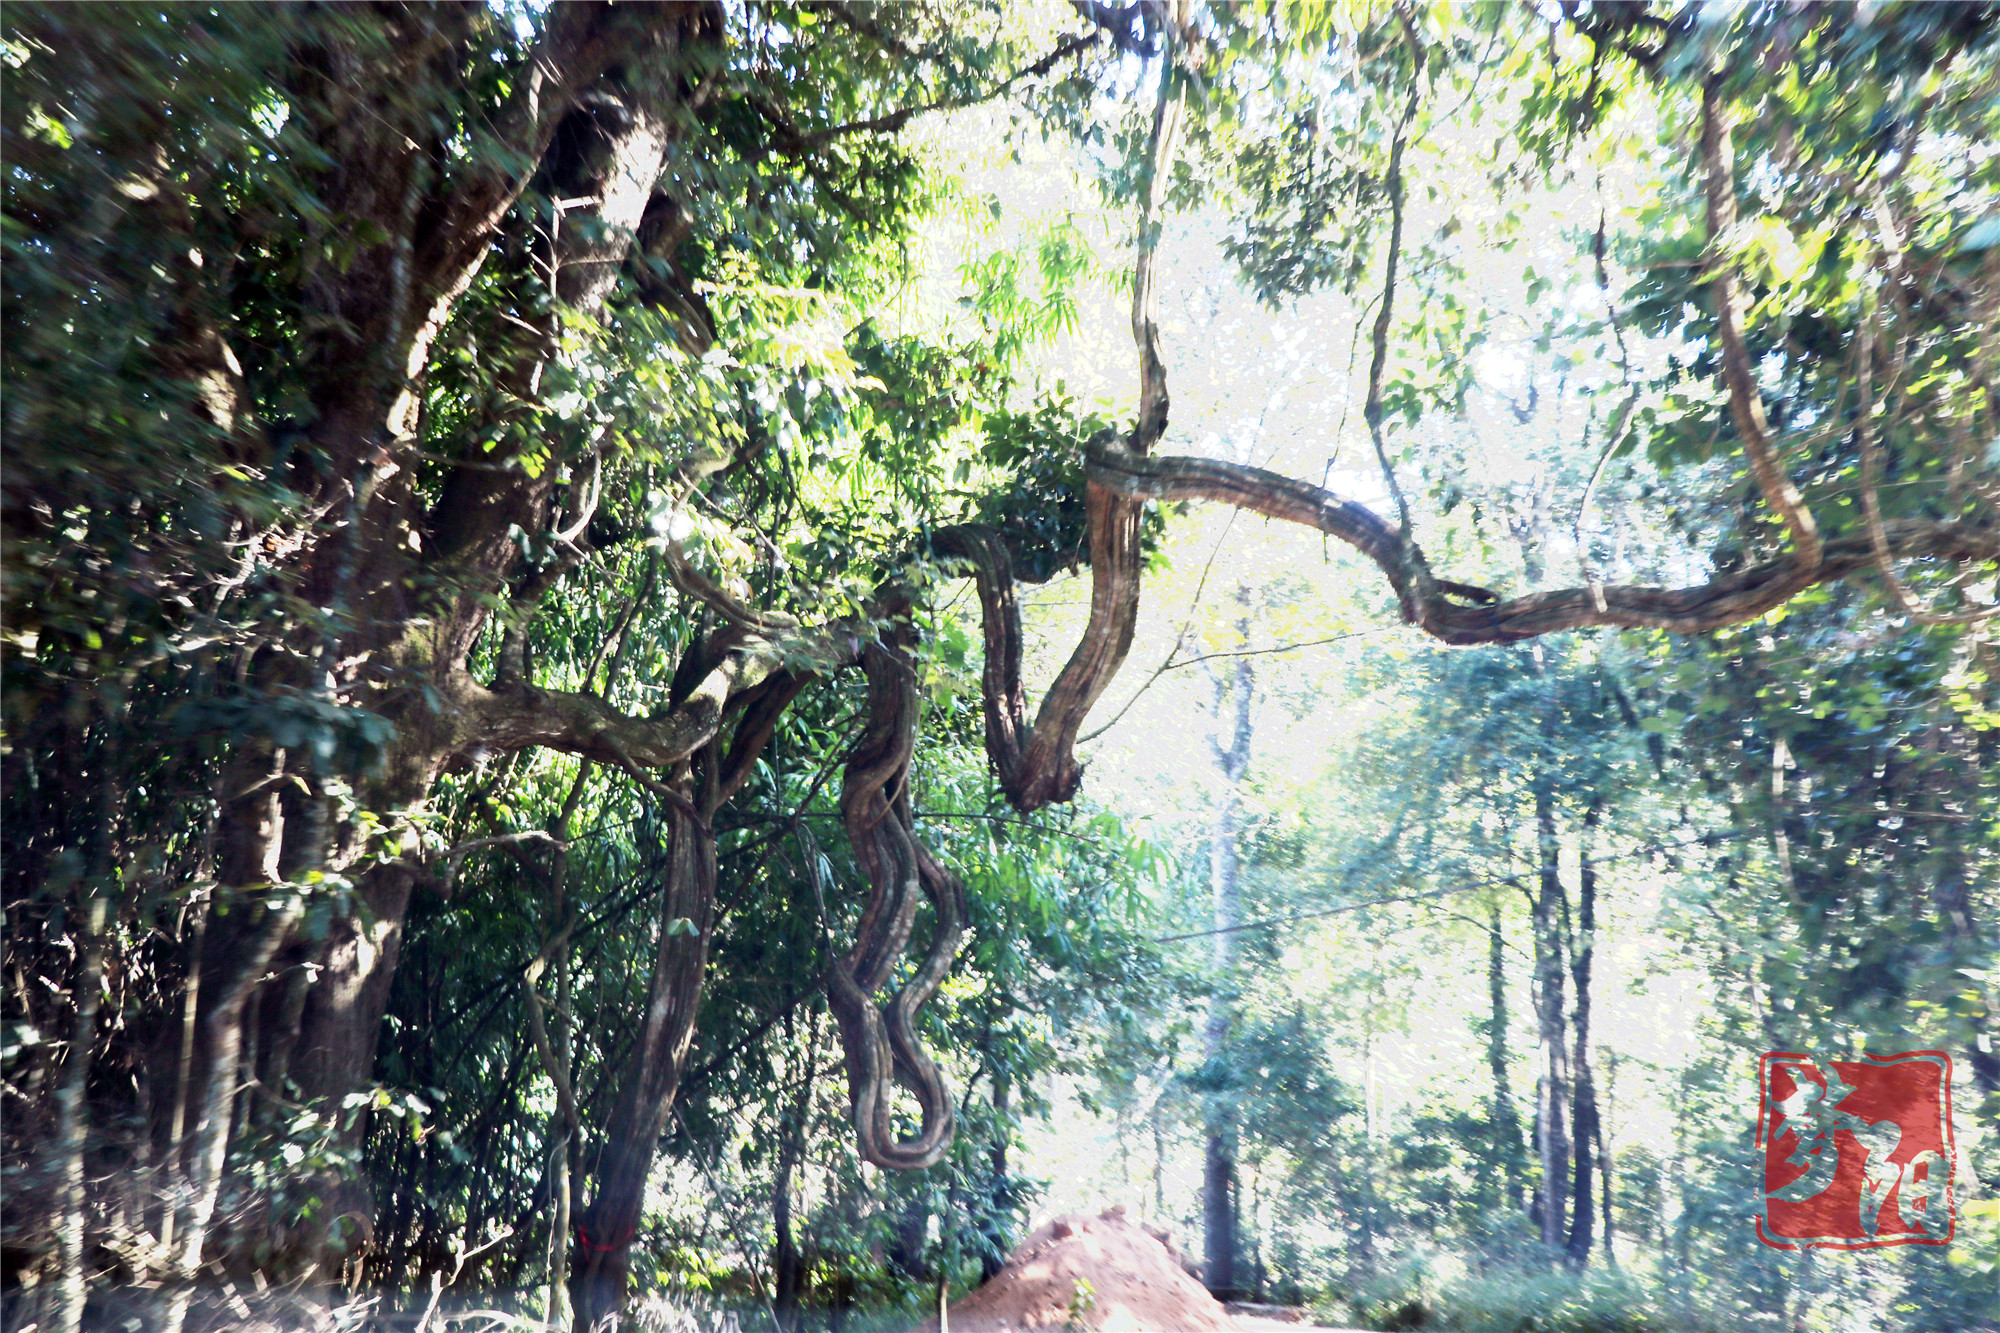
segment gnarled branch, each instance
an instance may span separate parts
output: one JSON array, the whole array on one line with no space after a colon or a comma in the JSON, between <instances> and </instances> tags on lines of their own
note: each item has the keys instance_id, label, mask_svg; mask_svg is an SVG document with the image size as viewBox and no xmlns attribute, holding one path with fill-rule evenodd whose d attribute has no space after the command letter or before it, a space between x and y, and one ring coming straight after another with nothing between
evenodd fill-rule
<instances>
[{"instance_id":1,"label":"gnarled branch","mask_svg":"<svg viewBox=\"0 0 2000 1333\"><path fill-rule=\"evenodd\" d=\"M1072 798L1083 776L1073 752L1083 721L1124 662L1134 637L1141 585L1140 501L1092 481L1086 487L1086 513L1092 581L1090 618L1078 646L1043 699L1032 731L1023 734L1024 703L1019 682L1019 621L1005 549L996 536L961 527L938 549L970 559L979 577L987 643L986 722L989 752L1011 803L1025 812ZM1131 324L1139 361L1140 415L1125 450L1141 457L1155 445L1167 426L1169 406L1165 367L1159 344L1155 263L1165 189L1186 95L1186 81L1172 61L1173 33L1169 33L1169 56L1162 69L1141 182L1141 210L1133 280ZM1105 432L1091 446L1108 447L1114 433Z\"/></svg>"},{"instance_id":2,"label":"gnarled branch","mask_svg":"<svg viewBox=\"0 0 2000 1333\"><path fill-rule=\"evenodd\" d=\"M1615 585L1541 592L1470 607L1452 599L1492 595L1437 579L1415 543L1405 543L1393 526L1364 507L1310 484L1257 468L1210 459L1179 457L1142 458L1099 446L1090 451L1091 482L1133 497L1162 500L1203 499L1226 503L1318 530L1347 543L1371 559L1395 588L1406 620L1445 642L1458 645L1507 642L1563 630L1598 626L1700 632L1750 620L1814 584L1840 579L1874 561L1869 535L1848 535L1825 543L1819 560L1808 570L1788 556L1686 587ZM2000 560L2000 532L1964 523L1906 519L1883 524L1883 539L1897 559L1931 558L1963 562Z\"/></svg>"},{"instance_id":3,"label":"gnarled branch","mask_svg":"<svg viewBox=\"0 0 2000 1333\"><path fill-rule=\"evenodd\" d=\"M612 4L593 0L552 6L547 27L514 85L514 92L480 145L482 168L466 176L440 205L417 251L417 271L430 276L431 319L439 325L483 264L493 233L524 190L554 137L557 125L614 60L630 55L636 28L651 28L658 42L671 21L674 46L715 38L722 28L719 7L652 4Z\"/></svg>"},{"instance_id":4,"label":"gnarled branch","mask_svg":"<svg viewBox=\"0 0 2000 1333\"><path fill-rule=\"evenodd\" d=\"M717 734L731 693L757 683L771 668L747 648L739 648L715 663L687 696L665 711L646 718L625 713L597 695L539 689L520 681L497 682L489 689L460 672L447 689L446 706L455 723L453 755L467 755L479 750L502 754L537 746L574 754L614 767L666 768L684 762Z\"/></svg>"}]
</instances>

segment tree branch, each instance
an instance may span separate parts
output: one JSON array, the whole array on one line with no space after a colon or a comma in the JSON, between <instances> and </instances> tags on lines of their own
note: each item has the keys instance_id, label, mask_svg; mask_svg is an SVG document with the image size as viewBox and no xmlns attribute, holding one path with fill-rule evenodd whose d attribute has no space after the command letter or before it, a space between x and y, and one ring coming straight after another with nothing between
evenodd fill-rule
<instances>
[{"instance_id":1,"label":"tree branch","mask_svg":"<svg viewBox=\"0 0 2000 1333\"><path fill-rule=\"evenodd\" d=\"M743 786L753 772L756 761L772 739L784 712L801 693L819 678L815 673L783 671L774 674L746 695L738 695L745 704L745 711L722 763L721 772L714 791L704 802L710 817Z\"/></svg>"},{"instance_id":2,"label":"tree branch","mask_svg":"<svg viewBox=\"0 0 2000 1333\"><path fill-rule=\"evenodd\" d=\"M678 7L656 3L616 4L592 0L551 6L547 26L514 85L515 91L482 140L473 159L484 166L466 177L438 209L435 222L419 247L417 271L428 275L432 318L439 324L482 266L491 236L522 193L547 150L560 121L613 60L633 46L634 25L660 25ZM690 26L703 22L697 14Z\"/></svg>"},{"instance_id":3,"label":"tree branch","mask_svg":"<svg viewBox=\"0 0 2000 1333\"><path fill-rule=\"evenodd\" d=\"M1009 550L999 532L983 525L967 524L944 528L933 534L932 547L939 556L962 558L972 567L981 604L984 647L982 689L986 752L1009 798L1016 799L1022 761L1025 724L1025 696L1021 682L1022 628Z\"/></svg>"},{"instance_id":4,"label":"tree branch","mask_svg":"<svg viewBox=\"0 0 2000 1333\"><path fill-rule=\"evenodd\" d=\"M1870 316L1857 331L1857 375L1859 398L1855 429L1860 451L1861 471L1860 485L1864 519L1872 562L1896 602L1916 623L1934 626L1977 623L2000 615L2000 606L1989 605L1958 613L1939 613L1928 610L1911 594L1894 570L1894 555L1881 511L1879 492L1879 448L1873 429L1874 398L1872 348L1878 329L1872 310Z\"/></svg>"},{"instance_id":5,"label":"tree branch","mask_svg":"<svg viewBox=\"0 0 2000 1333\"><path fill-rule=\"evenodd\" d=\"M1218 501L1318 530L1351 545L1373 561L1396 590L1406 620L1448 644L1510 642L1560 630L1597 626L1700 632L1750 620L1813 585L1841 578L1874 561L1869 535L1852 535L1826 543L1818 562L1806 570L1791 556L1720 576L1702 584L1676 588L1621 585L1549 591L1472 607L1450 600L1474 591L1436 579L1419 549L1374 512L1313 485L1261 469L1210 459L1178 457L1140 458L1098 442L1090 450L1089 474L1093 486L1131 497L1166 501L1196 499ZM2000 560L2000 533L1963 523L1900 519L1883 524L1882 538L1897 559L1931 558L1962 562Z\"/></svg>"},{"instance_id":6,"label":"tree branch","mask_svg":"<svg viewBox=\"0 0 2000 1333\"><path fill-rule=\"evenodd\" d=\"M1605 302L1607 317L1618 347L1621 379L1628 391L1614 412L1605 446L1590 476L1579 504L1572 530L1580 572L1595 598L1599 596L1599 585L1590 558L1584 535L1584 528L1598 485L1607 466L1623 445L1631 427L1640 390L1631 373L1630 358L1616 303L1612 298L1605 261L1607 245L1607 214L1601 206L1599 227L1594 239L1593 252L1597 282ZM1600 173L1598 185L1601 198L1602 182Z\"/></svg>"},{"instance_id":7,"label":"tree branch","mask_svg":"<svg viewBox=\"0 0 2000 1333\"><path fill-rule=\"evenodd\" d=\"M1394 132L1386 179L1391 208L1391 222L1380 305L1371 335L1371 361L1363 415L1385 484L1396 505L1405 538L1411 531L1410 509L1399 484L1386 447L1382 391L1401 252L1405 207L1405 190L1401 164L1408 140L1408 132L1419 106L1426 54L1400 4L1395 11L1413 60L1410 85L1405 107Z\"/></svg>"},{"instance_id":8,"label":"tree branch","mask_svg":"<svg viewBox=\"0 0 2000 1333\"><path fill-rule=\"evenodd\" d=\"M773 142L778 151L790 157L802 157L839 138L855 135L893 133L917 117L934 112L955 110L983 104L1005 95L1014 85L1026 79L1044 75L1065 57L1081 52L1096 43L1100 34L1095 31L1067 38L1034 63L1024 67L984 91L943 98L862 120L847 122L811 131L801 131L781 107L755 98L750 103L776 132ZM843 14L843 21L852 27L854 22Z\"/></svg>"},{"instance_id":9,"label":"tree branch","mask_svg":"<svg viewBox=\"0 0 2000 1333\"><path fill-rule=\"evenodd\" d=\"M1168 421L1169 401L1164 363L1159 344L1156 256L1162 227L1161 210L1185 103L1185 82L1173 59L1171 39L1168 58L1163 61L1146 157L1141 170L1139 194L1141 213L1137 236L1131 314L1132 333L1140 364L1140 408L1131 443L1135 452L1146 454L1164 433Z\"/></svg>"},{"instance_id":10,"label":"tree branch","mask_svg":"<svg viewBox=\"0 0 2000 1333\"><path fill-rule=\"evenodd\" d=\"M1093 481L1087 485L1085 506L1092 576L1091 607L1087 626L1072 656L1045 695L1032 732L1022 734L1018 666L1018 611L1007 624L987 615L988 679L987 718L989 749L1011 802L1025 812L1072 797L1083 776L1072 751L1083 721L1125 660L1134 636L1141 588L1140 503ZM1154 270L1161 210L1186 88L1173 60L1174 36L1170 32L1141 180L1141 217L1134 273L1132 322L1141 378L1140 416L1125 450L1142 457L1164 433L1169 405L1164 363L1160 354ZM981 567L983 604L1011 603L1011 569L989 559ZM1002 661L1000 679L993 676L995 644L1011 654ZM1107 430L1089 448L1108 448L1116 436Z\"/></svg>"},{"instance_id":11,"label":"tree branch","mask_svg":"<svg viewBox=\"0 0 2000 1333\"><path fill-rule=\"evenodd\" d=\"M1586 572L1589 586L1504 599L1488 589L1437 578L1414 538L1398 493L1400 527L1320 487L1250 466L1200 458L1148 456L1165 429L1168 398L1153 309L1153 269L1160 190L1178 111L1177 81L1164 72L1141 178L1142 218L1134 270L1133 330L1140 361L1140 416L1129 440L1104 431L1087 443L1086 503L1093 585L1089 623L1028 730L1020 681L1020 626L1010 561L997 533L968 526L939 533L933 549L969 562L980 587L986 655L983 695L988 753L1010 802L1023 813L1072 796L1082 777L1074 752L1081 723L1122 664L1132 641L1140 590L1138 523L1144 501L1213 500L1307 527L1346 542L1373 561L1396 591L1403 620L1450 644L1506 643L1556 631L1596 626L1701 632L1750 620L1815 584L1838 579L1879 560L1878 543L1894 558L1979 562L2000 560L2000 532L1971 523L1905 519L1824 543L1798 492L1778 467L1742 338L1734 273L1720 257L1735 219L1728 143L1712 82L1705 95L1703 148L1727 388L1745 448L1766 500L1782 514L1794 538L1790 555L1685 587L1602 586ZM1381 386L1389 325L1378 316L1371 381L1371 431L1383 462ZM1633 400L1628 386L1607 458L1629 432ZM1393 297L1395 236L1383 295L1385 314ZM1397 131L1400 142L1415 111L1412 100Z\"/></svg>"},{"instance_id":12,"label":"tree branch","mask_svg":"<svg viewBox=\"0 0 2000 1333\"><path fill-rule=\"evenodd\" d=\"M521 982L526 1000L533 1044L539 1058L557 1093L560 1109L569 1134L574 1135L580 1132L582 1119L570 1079L550 1040L545 1019L545 1006L537 988L538 982L549 961L570 937L575 921L573 909L570 918L544 945L522 974Z\"/></svg>"},{"instance_id":13,"label":"tree branch","mask_svg":"<svg viewBox=\"0 0 2000 1333\"><path fill-rule=\"evenodd\" d=\"M1809 572L1822 560L1822 541L1818 527L1799 490L1783 470L1770 441L1769 428L1742 331L1744 300L1737 283L1734 262L1727 252L1737 218L1733 168L1733 147L1718 75L1710 77L1703 86L1701 151L1705 181L1710 265L1724 382L1728 393L1730 412L1761 495L1783 520L1792 535L1794 561L1802 572Z\"/></svg>"},{"instance_id":14,"label":"tree branch","mask_svg":"<svg viewBox=\"0 0 2000 1333\"><path fill-rule=\"evenodd\" d=\"M597 695L539 689L520 681L497 682L489 689L462 672L447 687L444 712L454 721L457 732L449 751L460 756L480 750L503 754L540 745L618 767L662 768L681 763L716 736L731 692L758 683L771 667L744 648L724 655L688 695L671 708L646 718L626 714Z\"/></svg>"}]
</instances>

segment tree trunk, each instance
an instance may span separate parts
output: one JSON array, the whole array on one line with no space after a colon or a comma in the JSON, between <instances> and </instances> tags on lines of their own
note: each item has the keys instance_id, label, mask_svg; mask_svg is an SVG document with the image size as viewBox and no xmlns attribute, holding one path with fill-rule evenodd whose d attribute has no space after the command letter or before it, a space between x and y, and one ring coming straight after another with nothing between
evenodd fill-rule
<instances>
[{"instance_id":1,"label":"tree trunk","mask_svg":"<svg viewBox=\"0 0 2000 1333\"><path fill-rule=\"evenodd\" d=\"M716 864L713 832L683 796L683 801L657 810L668 826L658 944L647 992L645 1019L628 1064L619 1098L595 1159L594 1196L580 1218L570 1286L577 1327L594 1333L614 1325L623 1306L632 1245L641 1216L646 1183L657 1146L669 1120L686 1053L693 1035L714 915Z\"/></svg>"},{"instance_id":2,"label":"tree trunk","mask_svg":"<svg viewBox=\"0 0 2000 1333\"><path fill-rule=\"evenodd\" d=\"M808 1142L819 1033L816 1018L808 1024L808 1040L798 1073L798 1088L783 1132L773 1184L772 1203L774 1235L773 1266L773 1312L782 1333L797 1333L805 1287L806 1264L795 1243L792 1224L792 1176ZM784 1025L788 1041L794 1031L791 1010L787 1010Z\"/></svg>"},{"instance_id":3,"label":"tree trunk","mask_svg":"<svg viewBox=\"0 0 2000 1333\"><path fill-rule=\"evenodd\" d=\"M89 1080L95 1051L105 957L105 935L110 906L109 892L117 885L117 849L124 806L123 735L126 713L121 706L106 706L102 718L105 738L97 756L99 768L95 819L85 876L77 886L81 920L75 978L72 987L74 1019L62 1080L55 1091L56 1126L52 1149L55 1159L59 1209L56 1228L58 1268L51 1325L62 1333L79 1333L86 1302L85 1239L87 1216L86 1173Z\"/></svg>"},{"instance_id":4,"label":"tree trunk","mask_svg":"<svg viewBox=\"0 0 2000 1333\"><path fill-rule=\"evenodd\" d=\"M1602 801L1594 799L1583 820L1586 833L1579 875L1579 894L1575 936L1570 949L1572 982L1575 995L1573 1025L1573 1100L1571 1141L1574 1145L1574 1171L1570 1227L1566 1245L1570 1261L1580 1267L1586 1263L1593 1243L1593 1146L1601 1142L1590 1044L1591 978L1594 943L1597 871L1589 856L1591 845L1589 835L1601 817Z\"/></svg>"},{"instance_id":5,"label":"tree trunk","mask_svg":"<svg viewBox=\"0 0 2000 1333\"><path fill-rule=\"evenodd\" d=\"M1606 1261L1613 1267L1617 1266L1615 1251L1613 1223L1614 1161L1610 1139L1610 1124L1614 1111L1616 1052L1606 1050L1606 1074L1603 1103L1596 1124L1598 1150L1602 1228L1602 1248Z\"/></svg>"},{"instance_id":6,"label":"tree trunk","mask_svg":"<svg viewBox=\"0 0 2000 1333\"><path fill-rule=\"evenodd\" d=\"M214 888L212 882L189 907L195 913L181 1007L181 1021L166 1144L156 1176L160 1220L157 1250L162 1256L172 1255L181 1206L184 1156L184 1133L195 1068L195 1050L206 936Z\"/></svg>"},{"instance_id":7,"label":"tree trunk","mask_svg":"<svg viewBox=\"0 0 2000 1333\"><path fill-rule=\"evenodd\" d=\"M1204 1057L1216 1086L1206 1107L1202 1198L1206 1285L1219 1300L1237 1295L1236 1138L1233 1078L1226 1075L1237 963L1236 932L1241 923L1239 836L1239 787L1248 765L1252 737L1253 669L1247 657L1237 656L1231 673L1214 673L1216 731L1210 741L1221 780L1210 837L1213 925L1211 963L1217 986L1204 1026ZM1239 583L1235 598L1244 611L1237 624L1239 644L1248 645L1250 588Z\"/></svg>"},{"instance_id":8,"label":"tree trunk","mask_svg":"<svg viewBox=\"0 0 2000 1333\"><path fill-rule=\"evenodd\" d=\"M1011 1078L1002 1068L994 1071L992 1101L995 1112L996 1130L990 1147L989 1162L991 1177L989 1200L995 1219L1012 1205L1014 1190L1008 1177L1009 1122L1008 1117L1011 1095ZM987 1244L981 1253L981 1283L989 1281L1004 1268L1008 1257L997 1244Z\"/></svg>"},{"instance_id":9,"label":"tree trunk","mask_svg":"<svg viewBox=\"0 0 2000 1333\"><path fill-rule=\"evenodd\" d=\"M73 986L74 1020L62 1079L55 1092L56 1126L52 1149L57 1166L59 1212L56 1229L58 1269L50 1327L60 1333L80 1333L87 1294L85 1275L85 1227L86 1219L85 1160L88 1132L86 1106L89 1076L95 1048L104 954L103 941L107 910L102 877L93 874L78 889L83 899L77 970Z\"/></svg>"},{"instance_id":10,"label":"tree trunk","mask_svg":"<svg viewBox=\"0 0 2000 1333\"><path fill-rule=\"evenodd\" d=\"M894 1216L886 1256L891 1270L913 1283L924 1284L932 1277L924 1252L931 1215L925 1199L920 1195L908 1199Z\"/></svg>"},{"instance_id":11,"label":"tree trunk","mask_svg":"<svg viewBox=\"0 0 2000 1333\"><path fill-rule=\"evenodd\" d=\"M1505 1201L1510 1207L1519 1208L1523 1200L1523 1178L1525 1174L1519 1120L1511 1090L1507 1039L1508 1021L1504 953L1505 945L1500 904L1497 899L1491 903L1488 934L1490 1012L1488 1022L1488 1064L1493 1083L1491 1122L1494 1155Z\"/></svg>"},{"instance_id":12,"label":"tree trunk","mask_svg":"<svg viewBox=\"0 0 2000 1333\"><path fill-rule=\"evenodd\" d=\"M202 1084L201 1108L194 1127L187 1177L188 1205L162 1306L161 1333L181 1333L192 1298L210 1226L221 1191L248 1001L273 959L304 914L304 897L297 889L280 888L278 901L266 903L257 929L204 1022L210 1054Z\"/></svg>"},{"instance_id":13,"label":"tree trunk","mask_svg":"<svg viewBox=\"0 0 2000 1333\"><path fill-rule=\"evenodd\" d=\"M1234 1210L1235 1169L1231 1119L1225 1111L1210 1111L1205 1142L1203 1174L1204 1281L1210 1292L1220 1301L1235 1298L1235 1248L1236 1234Z\"/></svg>"},{"instance_id":14,"label":"tree trunk","mask_svg":"<svg viewBox=\"0 0 2000 1333\"><path fill-rule=\"evenodd\" d=\"M444 198L426 197L437 117L408 88L456 86L426 62L457 58L457 13L417 10L392 43L409 67L354 58L337 27L299 99L298 119L327 152L325 194L384 238L341 271L310 274L310 304L330 331L313 344L311 445L325 461L320 491L348 511L307 549L307 594L349 625L328 661L369 661L377 675L350 686L344 702L375 708L396 727L380 776L357 791L368 810L420 810L446 767L475 750L505 752L546 744L618 750L604 741L601 700L571 704L552 734L519 723L552 697L517 679L480 687L464 674L469 654L520 561L516 535L548 532L558 468L510 470L501 450L449 471L437 509L424 515L412 467L389 443L418 436L416 377L458 299L494 250L495 235L530 174L463 180ZM550 304L587 318L600 310L641 223L667 148L667 116L655 104L688 91L674 63L685 47L713 45L721 35L715 9L578 5L553 10L526 94L489 127L569 196L585 201L525 240L547 255L538 272ZM391 861L367 869L303 961L314 973L289 1066L302 1100L330 1114L370 1079L415 878L410 866ZM329 1175L303 1245L304 1268L327 1275L370 1242L373 1207L365 1182ZM501 380L516 403L529 404L560 335L552 312L512 347ZM604 72L614 59L661 62L643 97ZM348 828L326 867L338 873L369 850ZM520 695L519 706L493 707L496 696ZM352 1144L360 1124L337 1131Z\"/></svg>"},{"instance_id":15,"label":"tree trunk","mask_svg":"<svg viewBox=\"0 0 2000 1333\"><path fill-rule=\"evenodd\" d=\"M580 1145L582 1121L573 1086L570 1022L569 939L574 917L568 901L568 842L571 822L587 788L594 766L583 760L564 803L546 831L555 845L548 872L550 932L523 979L534 1043L558 1095L557 1113L551 1117L549 1134L551 1215L548 1250L545 1319L553 1333L567 1333L570 1323L567 1290L569 1234L573 1199L571 1161ZM543 969L552 963L556 971L555 1031L550 1034L537 986Z\"/></svg>"},{"instance_id":16,"label":"tree trunk","mask_svg":"<svg viewBox=\"0 0 2000 1333\"><path fill-rule=\"evenodd\" d=\"M801 1301L804 1291L805 1264L795 1242L792 1225L792 1174L794 1159L788 1152L781 1161L778 1174L774 1181L772 1198L774 1238L772 1263L773 1273L773 1310L779 1329L784 1333L794 1333L799 1326Z\"/></svg>"},{"instance_id":17,"label":"tree trunk","mask_svg":"<svg viewBox=\"0 0 2000 1333\"><path fill-rule=\"evenodd\" d=\"M1363 1064L1364 1122L1363 1158L1359 1194L1359 1240L1356 1248L1361 1272L1371 1278L1376 1270L1376 1248L1378 1185L1376 1070L1374 1046L1376 1016L1379 1010L1375 1002L1379 991L1371 986L1366 1023L1364 1027Z\"/></svg>"},{"instance_id":18,"label":"tree trunk","mask_svg":"<svg viewBox=\"0 0 2000 1333\"><path fill-rule=\"evenodd\" d=\"M1567 1122L1569 1090L1560 920L1565 906L1565 895L1559 876L1553 777L1544 771L1536 774L1534 796L1539 872L1538 891L1533 901L1539 1058L1536 1133L1540 1172L1537 1212L1542 1241L1552 1252L1562 1245L1570 1161L1570 1143Z\"/></svg>"}]
</instances>

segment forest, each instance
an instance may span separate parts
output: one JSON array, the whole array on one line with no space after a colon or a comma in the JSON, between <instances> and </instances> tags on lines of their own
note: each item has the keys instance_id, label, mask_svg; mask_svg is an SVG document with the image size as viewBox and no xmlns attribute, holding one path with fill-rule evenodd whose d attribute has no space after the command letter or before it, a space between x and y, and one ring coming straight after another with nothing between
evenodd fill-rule
<instances>
[{"instance_id":1,"label":"forest","mask_svg":"<svg viewBox=\"0 0 2000 1333\"><path fill-rule=\"evenodd\" d=\"M0 15L0 1329L7 1333L900 1333L921 1328L1305 1328L1523 1333L2000 1333L2000 4L1806 0L458 1L10 4ZM1061 1279L1034 1320L980 1315L1094 1235L1156 1255L1211 1323L1135 1314L1104 1275Z\"/></svg>"}]
</instances>

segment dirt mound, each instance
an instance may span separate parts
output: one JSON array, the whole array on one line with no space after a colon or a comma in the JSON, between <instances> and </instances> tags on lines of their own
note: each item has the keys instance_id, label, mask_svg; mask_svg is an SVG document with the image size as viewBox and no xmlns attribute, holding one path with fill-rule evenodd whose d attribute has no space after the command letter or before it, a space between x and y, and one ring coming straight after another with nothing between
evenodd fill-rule
<instances>
[{"instance_id":1,"label":"dirt mound","mask_svg":"<svg viewBox=\"0 0 2000 1333\"><path fill-rule=\"evenodd\" d=\"M1060 1218L1035 1231L995 1277L947 1309L950 1333L1012 1333L1017 1330L1093 1329L1117 1333L1204 1333L1238 1328L1228 1313L1183 1266L1183 1261L1159 1236L1127 1221L1120 1207L1096 1216L1081 1214ZM918 1333L936 1333L939 1324L933 1318Z\"/></svg>"}]
</instances>

